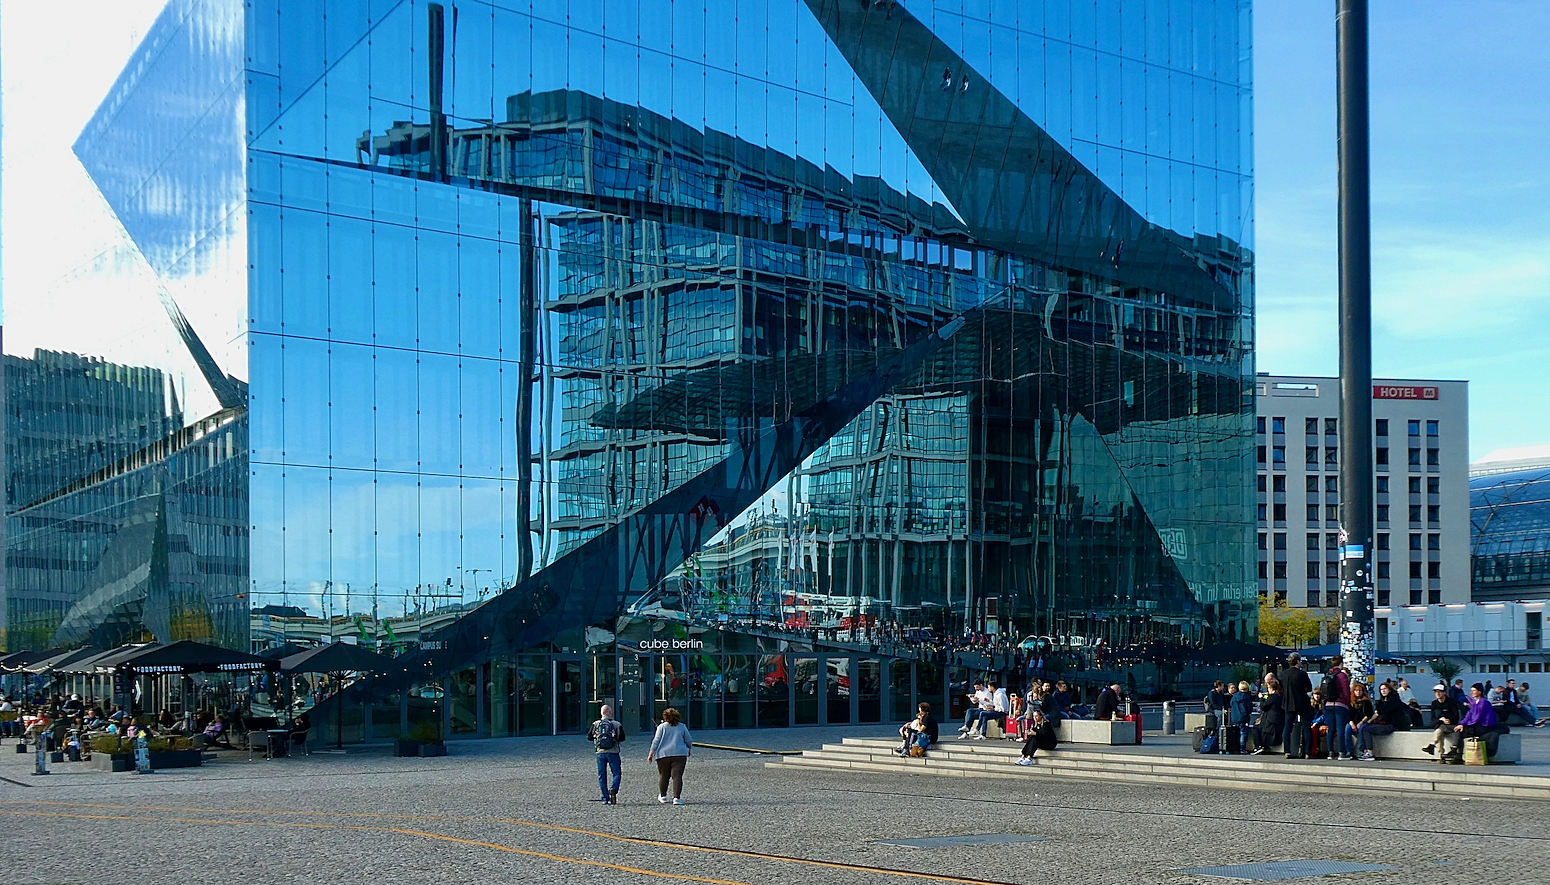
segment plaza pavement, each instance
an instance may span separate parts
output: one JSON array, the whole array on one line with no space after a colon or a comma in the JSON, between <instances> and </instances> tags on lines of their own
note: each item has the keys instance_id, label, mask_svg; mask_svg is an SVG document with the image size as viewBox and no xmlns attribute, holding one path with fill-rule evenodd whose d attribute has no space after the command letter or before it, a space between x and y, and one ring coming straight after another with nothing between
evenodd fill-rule
<instances>
[{"instance_id":1,"label":"plaza pavement","mask_svg":"<svg viewBox=\"0 0 1550 885\"><path fill-rule=\"evenodd\" d=\"M644 734L625 743L625 785L617 808L589 801L597 787L590 745L577 736L454 742L444 759L397 759L384 747L267 761L228 751L202 769L166 770L149 776L89 771L80 765L55 765L49 777L30 776L32 757L0 745L0 880L8 883L97 883L112 881L276 883L648 883L692 881L754 885L917 883L956 881L1035 883L1196 883L1233 881L1177 872L1182 868L1271 860L1338 859L1395 866L1394 870L1307 881L1401 883L1490 880L1550 882L1550 803L1259 792L1194 787L1028 782L769 769L764 755L700 748L689 764L684 808L657 804ZM849 737L890 735L892 727L700 732L698 741L779 750L810 748ZM1042 838L1017 844L919 850L879 844L880 839L1007 832ZM1550 771L1550 734L1528 734L1524 771Z\"/></svg>"}]
</instances>

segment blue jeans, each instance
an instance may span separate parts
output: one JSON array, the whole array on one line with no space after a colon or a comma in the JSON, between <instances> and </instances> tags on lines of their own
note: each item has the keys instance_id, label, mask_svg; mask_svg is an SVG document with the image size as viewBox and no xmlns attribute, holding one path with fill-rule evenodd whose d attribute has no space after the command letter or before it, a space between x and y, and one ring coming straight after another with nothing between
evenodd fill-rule
<instances>
[{"instance_id":1,"label":"blue jeans","mask_svg":"<svg viewBox=\"0 0 1550 885\"><path fill-rule=\"evenodd\" d=\"M1379 723L1371 723L1360 727L1358 738L1359 749L1369 751L1373 749L1373 743L1372 738L1375 736L1389 734L1395 731L1394 727Z\"/></svg>"},{"instance_id":2,"label":"blue jeans","mask_svg":"<svg viewBox=\"0 0 1550 885\"><path fill-rule=\"evenodd\" d=\"M611 753L595 753L596 759L598 781L601 793L603 799L608 799L611 793L617 793L620 787L621 779L621 757L618 752ZM612 787L609 786L608 776L610 769L612 773Z\"/></svg>"},{"instance_id":3,"label":"blue jeans","mask_svg":"<svg viewBox=\"0 0 1550 885\"><path fill-rule=\"evenodd\" d=\"M1354 756L1350 729L1350 710L1346 707L1335 705L1326 705L1324 709L1325 721L1329 729L1330 755L1332 759L1337 755Z\"/></svg>"}]
</instances>

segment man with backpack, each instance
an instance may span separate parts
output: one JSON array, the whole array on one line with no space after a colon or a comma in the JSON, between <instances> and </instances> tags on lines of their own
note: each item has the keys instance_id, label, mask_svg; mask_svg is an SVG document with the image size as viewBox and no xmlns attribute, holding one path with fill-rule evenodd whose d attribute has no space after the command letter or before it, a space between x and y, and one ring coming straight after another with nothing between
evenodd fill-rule
<instances>
[{"instance_id":1,"label":"man with backpack","mask_svg":"<svg viewBox=\"0 0 1550 885\"><path fill-rule=\"evenodd\" d=\"M1355 756L1352 738L1349 728L1351 715L1351 684L1349 672L1343 667L1343 657L1336 655L1320 683L1320 692L1323 698L1325 718L1329 728L1329 760L1334 761L1339 759L1354 760Z\"/></svg>"},{"instance_id":2,"label":"man with backpack","mask_svg":"<svg viewBox=\"0 0 1550 885\"><path fill-rule=\"evenodd\" d=\"M598 782L601 793L601 802L617 805L617 796L621 783L622 767L619 747L626 739L625 730L619 722L613 718L613 708L605 704L600 711L600 718L592 724L586 736L594 744ZM608 775L611 769L612 776L611 786Z\"/></svg>"}]
</instances>

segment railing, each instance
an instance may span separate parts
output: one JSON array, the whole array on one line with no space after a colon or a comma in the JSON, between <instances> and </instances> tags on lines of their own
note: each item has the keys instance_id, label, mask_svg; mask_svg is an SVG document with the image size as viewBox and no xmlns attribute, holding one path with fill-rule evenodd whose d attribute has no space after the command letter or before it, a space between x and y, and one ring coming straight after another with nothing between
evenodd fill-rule
<instances>
[{"instance_id":1,"label":"railing","mask_svg":"<svg viewBox=\"0 0 1550 885\"><path fill-rule=\"evenodd\" d=\"M1544 650L1542 636L1523 630L1475 630L1379 635L1379 650L1400 654L1451 653L1480 653L1536 651Z\"/></svg>"}]
</instances>

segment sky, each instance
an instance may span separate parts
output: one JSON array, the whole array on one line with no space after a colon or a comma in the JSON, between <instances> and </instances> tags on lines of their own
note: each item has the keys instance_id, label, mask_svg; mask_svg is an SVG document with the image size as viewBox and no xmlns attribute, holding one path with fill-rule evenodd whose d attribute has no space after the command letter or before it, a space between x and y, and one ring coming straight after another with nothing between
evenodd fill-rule
<instances>
[{"instance_id":1,"label":"sky","mask_svg":"<svg viewBox=\"0 0 1550 885\"><path fill-rule=\"evenodd\" d=\"M1371 18L1374 371L1379 377L1470 380L1471 459L1521 447L1550 451L1550 148L1550 59L1542 40L1550 30L1550 4L1540 0L1373 0ZM191 416L211 412L215 404L164 319L149 272L69 148L162 6L160 0L82 0L69 4L29 4L5 0L0 6L0 85L3 95L3 186L0 191L6 353L30 354L33 347L51 347L169 368ZM1262 0L1255 7L1255 106L1257 369L1278 374L1334 374L1337 369L1334 0ZM59 315L79 316L82 321L61 329Z\"/></svg>"}]
</instances>

